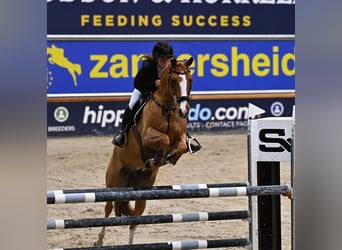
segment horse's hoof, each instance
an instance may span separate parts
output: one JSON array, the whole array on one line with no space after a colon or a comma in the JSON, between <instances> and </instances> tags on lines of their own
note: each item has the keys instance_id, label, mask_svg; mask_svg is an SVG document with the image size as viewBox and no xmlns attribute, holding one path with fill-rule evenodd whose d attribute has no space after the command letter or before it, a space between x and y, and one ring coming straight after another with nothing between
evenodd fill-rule
<instances>
[{"instance_id":1,"label":"horse's hoof","mask_svg":"<svg viewBox=\"0 0 342 250\"><path fill-rule=\"evenodd\" d=\"M167 163L175 165L174 164L174 159L173 155L169 154L167 156L166 154L165 161Z\"/></svg>"},{"instance_id":2,"label":"horse's hoof","mask_svg":"<svg viewBox=\"0 0 342 250\"><path fill-rule=\"evenodd\" d=\"M97 241L93 243L94 248L95 247L99 246L103 246L103 241Z\"/></svg>"},{"instance_id":3,"label":"horse's hoof","mask_svg":"<svg viewBox=\"0 0 342 250\"><path fill-rule=\"evenodd\" d=\"M145 163L145 168L147 169L151 169L154 165L155 162L153 158L146 160Z\"/></svg>"},{"instance_id":4,"label":"horse's hoof","mask_svg":"<svg viewBox=\"0 0 342 250\"><path fill-rule=\"evenodd\" d=\"M157 165L162 161L163 155L163 150L164 149L160 148L154 157L155 165Z\"/></svg>"}]
</instances>

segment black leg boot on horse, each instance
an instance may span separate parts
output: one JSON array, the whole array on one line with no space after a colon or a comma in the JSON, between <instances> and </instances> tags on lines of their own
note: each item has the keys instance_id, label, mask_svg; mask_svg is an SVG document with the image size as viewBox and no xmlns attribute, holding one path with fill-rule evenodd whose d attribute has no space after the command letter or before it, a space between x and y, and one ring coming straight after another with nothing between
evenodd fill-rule
<instances>
[{"instance_id":1,"label":"black leg boot on horse","mask_svg":"<svg viewBox=\"0 0 342 250\"><path fill-rule=\"evenodd\" d=\"M120 147L123 148L125 144L125 139L127 135L127 133L131 127L133 123L134 112L128 107L127 107L124 113L121 128L122 128L120 132L113 136L112 143L112 144Z\"/></svg>"}]
</instances>

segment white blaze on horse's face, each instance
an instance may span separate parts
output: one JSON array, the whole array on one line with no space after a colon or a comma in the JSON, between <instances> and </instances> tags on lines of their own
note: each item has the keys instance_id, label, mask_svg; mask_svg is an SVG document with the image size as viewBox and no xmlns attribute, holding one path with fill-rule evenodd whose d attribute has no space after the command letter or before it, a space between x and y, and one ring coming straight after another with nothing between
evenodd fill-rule
<instances>
[{"instance_id":1,"label":"white blaze on horse's face","mask_svg":"<svg viewBox=\"0 0 342 250\"><path fill-rule=\"evenodd\" d=\"M180 76L182 80L179 82L181 91L181 95L182 97L186 97L187 95L187 83L186 76L187 75L183 74L178 75ZM182 100L180 104L180 109L181 113L185 116L187 113L187 100Z\"/></svg>"}]
</instances>

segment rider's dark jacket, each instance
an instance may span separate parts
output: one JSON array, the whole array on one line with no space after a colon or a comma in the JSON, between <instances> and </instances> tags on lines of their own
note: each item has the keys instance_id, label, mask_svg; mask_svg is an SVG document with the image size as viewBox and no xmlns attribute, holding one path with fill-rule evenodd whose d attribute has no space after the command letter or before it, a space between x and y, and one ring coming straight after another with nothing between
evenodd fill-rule
<instances>
[{"instance_id":1,"label":"rider's dark jacket","mask_svg":"<svg viewBox=\"0 0 342 250\"><path fill-rule=\"evenodd\" d=\"M158 72L157 64L156 60L148 59L143 61L142 65L137 74L134 80L134 87L137 89L145 96L152 92L157 88L155 84L155 81L159 79Z\"/></svg>"}]
</instances>

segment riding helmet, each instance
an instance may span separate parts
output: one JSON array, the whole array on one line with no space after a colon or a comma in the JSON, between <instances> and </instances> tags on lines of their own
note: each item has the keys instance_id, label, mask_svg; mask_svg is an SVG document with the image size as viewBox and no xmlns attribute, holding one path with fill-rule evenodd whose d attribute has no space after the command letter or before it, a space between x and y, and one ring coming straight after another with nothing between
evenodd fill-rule
<instances>
[{"instance_id":1,"label":"riding helmet","mask_svg":"<svg viewBox=\"0 0 342 250\"><path fill-rule=\"evenodd\" d=\"M156 59L160 57L165 58L173 58L175 57L174 53L173 48L167 41L159 41L154 45L152 53L153 58Z\"/></svg>"}]
</instances>

